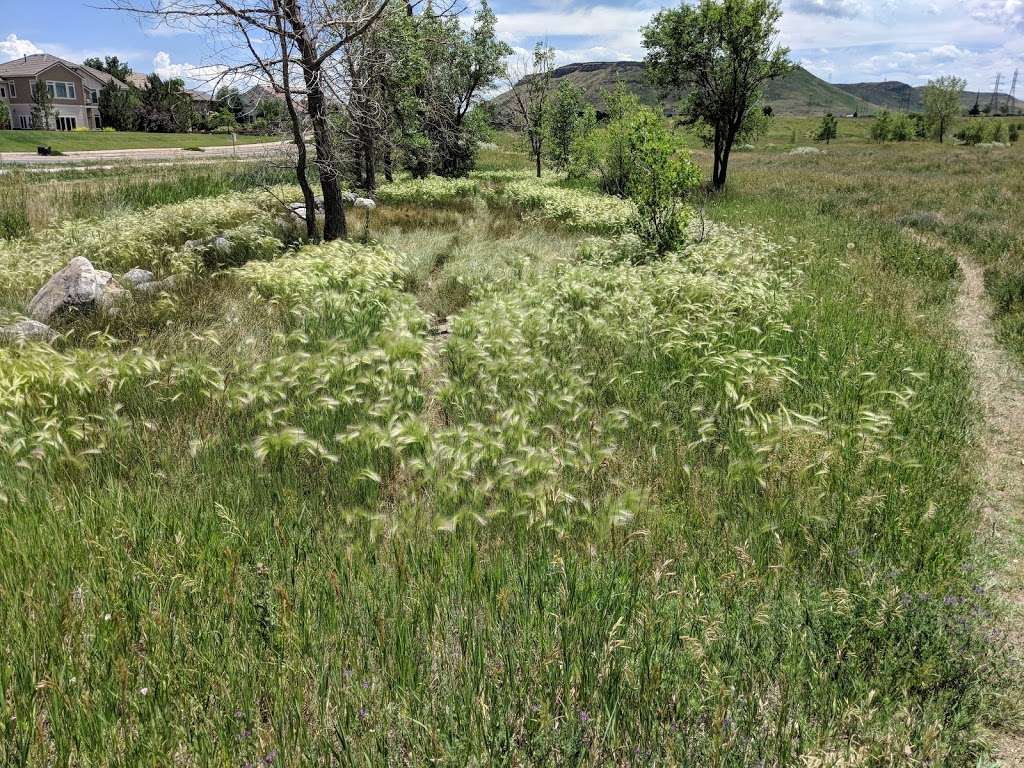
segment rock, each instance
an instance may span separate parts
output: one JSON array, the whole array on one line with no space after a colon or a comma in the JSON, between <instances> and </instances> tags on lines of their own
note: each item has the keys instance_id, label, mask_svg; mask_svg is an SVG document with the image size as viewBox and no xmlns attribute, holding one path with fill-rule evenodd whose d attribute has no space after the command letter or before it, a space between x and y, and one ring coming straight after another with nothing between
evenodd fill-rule
<instances>
[{"instance_id":1,"label":"rock","mask_svg":"<svg viewBox=\"0 0 1024 768\"><path fill-rule=\"evenodd\" d=\"M344 192L341 194L341 198L344 204L353 205L359 199L357 195L351 192Z\"/></svg>"},{"instance_id":2,"label":"rock","mask_svg":"<svg viewBox=\"0 0 1024 768\"><path fill-rule=\"evenodd\" d=\"M306 208L303 204L293 204L288 207L291 215L298 219L305 221L307 217Z\"/></svg>"},{"instance_id":3,"label":"rock","mask_svg":"<svg viewBox=\"0 0 1024 768\"><path fill-rule=\"evenodd\" d=\"M47 323L56 315L69 311L109 310L124 291L109 272L94 269L90 261L82 257L75 257L61 270L50 278L30 302L27 313L38 322Z\"/></svg>"},{"instance_id":4,"label":"rock","mask_svg":"<svg viewBox=\"0 0 1024 768\"><path fill-rule=\"evenodd\" d=\"M172 290L177 286L178 282L177 278L173 275L166 278L142 284L136 287L136 292L146 296L155 296Z\"/></svg>"},{"instance_id":5,"label":"rock","mask_svg":"<svg viewBox=\"0 0 1024 768\"><path fill-rule=\"evenodd\" d=\"M451 329L450 325L451 321L451 316L436 316L432 321L427 332L431 335L445 339L451 335Z\"/></svg>"},{"instance_id":6,"label":"rock","mask_svg":"<svg viewBox=\"0 0 1024 768\"><path fill-rule=\"evenodd\" d=\"M56 333L46 324L33 320L26 319L5 327L0 327L0 342L17 342L48 341L55 337Z\"/></svg>"},{"instance_id":7,"label":"rock","mask_svg":"<svg viewBox=\"0 0 1024 768\"><path fill-rule=\"evenodd\" d=\"M122 276L121 281L131 288L137 288L141 285L155 280L155 275L151 272L137 267L130 270Z\"/></svg>"},{"instance_id":8,"label":"rock","mask_svg":"<svg viewBox=\"0 0 1024 768\"><path fill-rule=\"evenodd\" d=\"M212 249L215 254L222 256L231 256L233 249L233 245L231 241L222 235L214 238L209 242L209 248Z\"/></svg>"},{"instance_id":9,"label":"rock","mask_svg":"<svg viewBox=\"0 0 1024 768\"><path fill-rule=\"evenodd\" d=\"M314 204L317 210L322 211L324 210L324 198L319 196L314 198Z\"/></svg>"},{"instance_id":10,"label":"rock","mask_svg":"<svg viewBox=\"0 0 1024 768\"><path fill-rule=\"evenodd\" d=\"M119 304L130 298L131 294L128 291L115 281L111 280L96 300L95 305L100 311L112 315L116 315L119 310Z\"/></svg>"},{"instance_id":11,"label":"rock","mask_svg":"<svg viewBox=\"0 0 1024 768\"><path fill-rule=\"evenodd\" d=\"M791 155L813 155L822 154L821 150L816 147L806 146L800 146L793 149L788 153Z\"/></svg>"},{"instance_id":12,"label":"rock","mask_svg":"<svg viewBox=\"0 0 1024 768\"><path fill-rule=\"evenodd\" d=\"M377 204L371 199L359 197L355 199L353 206L358 209L365 209L369 211L375 210Z\"/></svg>"}]
</instances>

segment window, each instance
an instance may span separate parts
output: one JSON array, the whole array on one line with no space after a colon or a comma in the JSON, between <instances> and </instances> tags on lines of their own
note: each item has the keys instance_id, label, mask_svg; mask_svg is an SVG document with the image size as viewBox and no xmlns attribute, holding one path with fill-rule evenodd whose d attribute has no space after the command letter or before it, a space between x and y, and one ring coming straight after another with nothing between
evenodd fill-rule
<instances>
[{"instance_id":1,"label":"window","mask_svg":"<svg viewBox=\"0 0 1024 768\"><path fill-rule=\"evenodd\" d=\"M73 131L76 127L76 118L70 117L58 116L56 119L56 126L58 131Z\"/></svg>"},{"instance_id":2,"label":"window","mask_svg":"<svg viewBox=\"0 0 1024 768\"><path fill-rule=\"evenodd\" d=\"M11 99L16 98L16 88L13 82L9 84L9 95Z\"/></svg>"},{"instance_id":3,"label":"window","mask_svg":"<svg viewBox=\"0 0 1024 768\"><path fill-rule=\"evenodd\" d=\"M6 98L7 96L6 88L4 85L0 85L0 98Z\"/></svg>"},{"instance_id":4,"label":"window","mask_svg":"<svg viewBox=\"0 0 1024 768\"><path fill-rule=\"evenodd\" d=\"M51 97L58 99L73 100L76 98L75 83L67 82L61 82L47 81L47 89Z\"/></svg>"},{"instance_id":5,"label":"window","mask_svg":"<svg viewBox=\"0 0 1024 768\"><path fill-rule=\"evenodd\" d=\"M98 91L90 89L89 94L90 99L90 103L94 104L98 104Z\"/></svg>"},{"instance_id":6,"label":"window","mask_svg":"<svg viewBox=\"0 0 1024 768\"><path fill-rule=\"evenodd\" d=\"M27 129L31 128L31 124L28 116L24 115L19 115L20 123L20 127L23 129Z\"/></svg>"}]
</instances>

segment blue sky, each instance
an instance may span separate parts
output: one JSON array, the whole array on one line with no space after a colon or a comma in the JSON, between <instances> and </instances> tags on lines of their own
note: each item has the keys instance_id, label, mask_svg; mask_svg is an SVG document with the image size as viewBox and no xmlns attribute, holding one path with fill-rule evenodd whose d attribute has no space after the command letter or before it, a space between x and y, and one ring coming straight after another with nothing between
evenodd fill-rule
<instances>
[{"instance_id":1,"label":"blue sky","mask_svg":"<svg viewBox=\"0 0 1024 768\"><path fill-rule=\"evenodd\" d=\"M782 42L793 49L793 57L821 77L836 82L896 79L918 84L943 73L966 76L972 89L989 89L998 71L1008 78L1016 66L1024 69L1024 0L783 0ZM0 0L0 61L43 50L77 61L91 55L119 55L138 71L190 78L194 86L214 72L218 58L202 36L149 29L136 19L117 12L91 8L75 0ZM536 40L546 40L556 47L561 62L642 58L640 27L660 8L677 3L627 0L522 2L494 0L501 36L518 49L528 50Z\"/></svg>"}]
</instances>

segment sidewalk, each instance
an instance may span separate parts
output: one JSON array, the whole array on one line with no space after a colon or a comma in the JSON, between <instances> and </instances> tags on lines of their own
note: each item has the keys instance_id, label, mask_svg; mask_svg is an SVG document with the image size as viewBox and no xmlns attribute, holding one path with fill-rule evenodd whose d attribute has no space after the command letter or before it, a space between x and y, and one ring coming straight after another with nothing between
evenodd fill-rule
<instances>
[{"instance_id":1,"label":"sidewalk","mask_svg":"<svg viewBox=\"0 0 1024 768\"><path fill-rule=\"evenodd\" d=\"M246 144L234 146L203 147L203 151L191 151L178 148L159 148L83 151L66 152L58 156L44 156L28 152L0 153L0 164L33 165L47 165L80 164L85 162L134 161L161 160L182 160L189 161L213 158L237 158L269 157L286 153L293 145L289 142L269 142L256 144Z\"/></svg>"}]
</instances>

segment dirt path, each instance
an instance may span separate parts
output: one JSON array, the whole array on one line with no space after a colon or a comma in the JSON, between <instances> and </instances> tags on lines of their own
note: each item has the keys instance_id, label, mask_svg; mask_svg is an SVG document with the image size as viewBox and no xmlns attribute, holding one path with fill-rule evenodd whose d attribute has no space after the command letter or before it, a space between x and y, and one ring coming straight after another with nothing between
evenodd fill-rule
<instances>
[{"instance_id":1,"label":"dirt path","mask_svg":"<svg viewBox=\"0 0 1024 768\"><path fill-rule=\"evenodd\" d=\"M957 253L964 278L956 304L955 322L964 340L973 370L977 401L983 409L984 419L979 442L982 452L980 465L983 487L978 501L982 517L982 536L1005 561L996 586L1010 608L1007 631L1018 659L1024 661L1024 372L996 341L989 303L984 291L983 270L963 253ZM1024 767L1024 733L995 733L995 758L1006 768Z\"/></svg>"}]
</instances>

